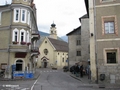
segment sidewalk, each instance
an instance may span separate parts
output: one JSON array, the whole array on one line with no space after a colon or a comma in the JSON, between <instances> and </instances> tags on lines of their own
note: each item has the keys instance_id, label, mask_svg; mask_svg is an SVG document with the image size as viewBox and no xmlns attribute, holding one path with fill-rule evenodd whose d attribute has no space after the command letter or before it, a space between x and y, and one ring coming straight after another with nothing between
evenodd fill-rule
<instances>
[{"instance_id":1,"label":"sidewalk","mask_svg":"<svg viewBox=\"0 0 120 90\"><path fill-rule=\"evenodd\" d=\"M85 75L81 78L82 77L77 77L73 74L70 72L65 72L67 73L72 77L76 79L81 81L83 83L80 85L84 86L82 85L86 86L100 88L107 88L114 89L112 88L116 89L120 89L120 84L116 84L104 83L106 84L102 83L104 84L98 84L100 83L96 84L95 83L93 84L90 79L89 80L87 75Z\"/></svg>"},{"instance_id":2,"label":"sidewalk","mask_svg":"<svg viewBox=\"0 0 120 90\"><path fill-rule=\"evenodd\" d=\"M78 76L80 77L76 77L75 74L70 73L72 72L67 72L70 76L78 80L79 80L84 84L90 84L90 78L89 80L87 75L85 75L82 77Z\"/></svg>"}]
</instances>

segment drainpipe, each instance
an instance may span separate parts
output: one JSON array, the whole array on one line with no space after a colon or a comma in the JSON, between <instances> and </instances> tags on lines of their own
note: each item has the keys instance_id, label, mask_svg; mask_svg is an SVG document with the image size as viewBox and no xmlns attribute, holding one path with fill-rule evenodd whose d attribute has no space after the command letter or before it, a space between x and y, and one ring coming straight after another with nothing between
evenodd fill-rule
<instances>
[{"instance_id":1,"label":"drainpipe","mask_svg":"<svg viewBox=\"0 0 120 90\"><path fill-rule=\"evenodd\" d=\"M94 0L93 4L94 12L94 27L95 39L95 54L96 66L96 80L97 78L96 82L98 85L98 67L97 54L97 44L96 40L97 36L96 25L96 13L95 0Z\"/></svg>"},{"instance_id":2,"label":"drainpipe","mask_svg":"<svg viewBox=\"0 0 120 90\"><path fill-rule=\"evenodd\" d=\"M9 35L9 40L8 38L9 43L8 44L8 65L7 70L8 74L7 78L11 78L9 77L11 73L10 72L10 49L11 37L11 31L12 19L12 10L10 5L10 13L11 11L10 18L11 16L10 22Z\"/></svg>"}]
</instances>

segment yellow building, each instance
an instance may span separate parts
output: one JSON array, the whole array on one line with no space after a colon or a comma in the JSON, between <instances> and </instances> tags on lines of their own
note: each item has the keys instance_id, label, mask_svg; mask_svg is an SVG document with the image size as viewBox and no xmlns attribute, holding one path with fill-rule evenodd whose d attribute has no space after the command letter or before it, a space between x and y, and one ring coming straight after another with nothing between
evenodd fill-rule
<instances>
[{"instance_id":1,"label":"yellow building","mask_svg":"<svg viewBox=\"0 0 120 90\"><path fill-rule=\"evenodd\" d=\"M38 61L37 66L40 67L44 67L44 68L48 67L52 67L63 68L63 66L68 66L68 43L64 41L60 40L57 39L57 33L55 25L56 26L54 23L51 25L50 31L50 35L49 36L44 38L44 39L40 44L39 50L40 52L40 56L38 57Z\"/></svg>"}]
</instances>

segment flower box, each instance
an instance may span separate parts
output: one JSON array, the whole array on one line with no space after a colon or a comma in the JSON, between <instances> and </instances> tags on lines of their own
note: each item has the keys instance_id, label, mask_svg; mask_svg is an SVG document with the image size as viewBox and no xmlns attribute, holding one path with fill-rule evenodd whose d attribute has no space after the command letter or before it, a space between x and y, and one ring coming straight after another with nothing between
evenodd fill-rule
<instances>
[{"instance_id":1,"label":"flower box","mask_svg":"<svg viewBox=\"0 0 120 90\"><path fill-rule=\"evenodd\" d=\"M16 41L11 42L14 44L18 44L18 42Z\"/></svg>"},{"instance_id":2,"label":"flower box","mask_svg":"<svg viewBox=\"0 0 120 90\"><path fill-rule=\"evenodd\" d=\"M21 42L21 45L25 45L27 43L25 42Z\"/></svg>"},{"instance_id":3,"label":"flower box","mask_svg":"<svg viewBox=\"0 0 120 90\"><path fill-rule=\"evenodd\" d=\"M29 42L27 43L28 47L31 43Z\"/></svg>"}]
</instances>

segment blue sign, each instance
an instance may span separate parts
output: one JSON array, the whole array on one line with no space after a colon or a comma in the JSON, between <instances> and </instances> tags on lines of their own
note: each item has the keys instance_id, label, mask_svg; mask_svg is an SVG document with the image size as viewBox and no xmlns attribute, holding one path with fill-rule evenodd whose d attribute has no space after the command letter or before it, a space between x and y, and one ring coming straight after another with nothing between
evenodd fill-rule
<instances>
[{"instance_id":1,"label":"blue sign","mask_svg":"<svg viewBox=\"0 0 120 90\"><path fill-rule=\"evenodd\" d=\"M65 61L68 62L68 60Z\"/></svg>"}]
</instances>

